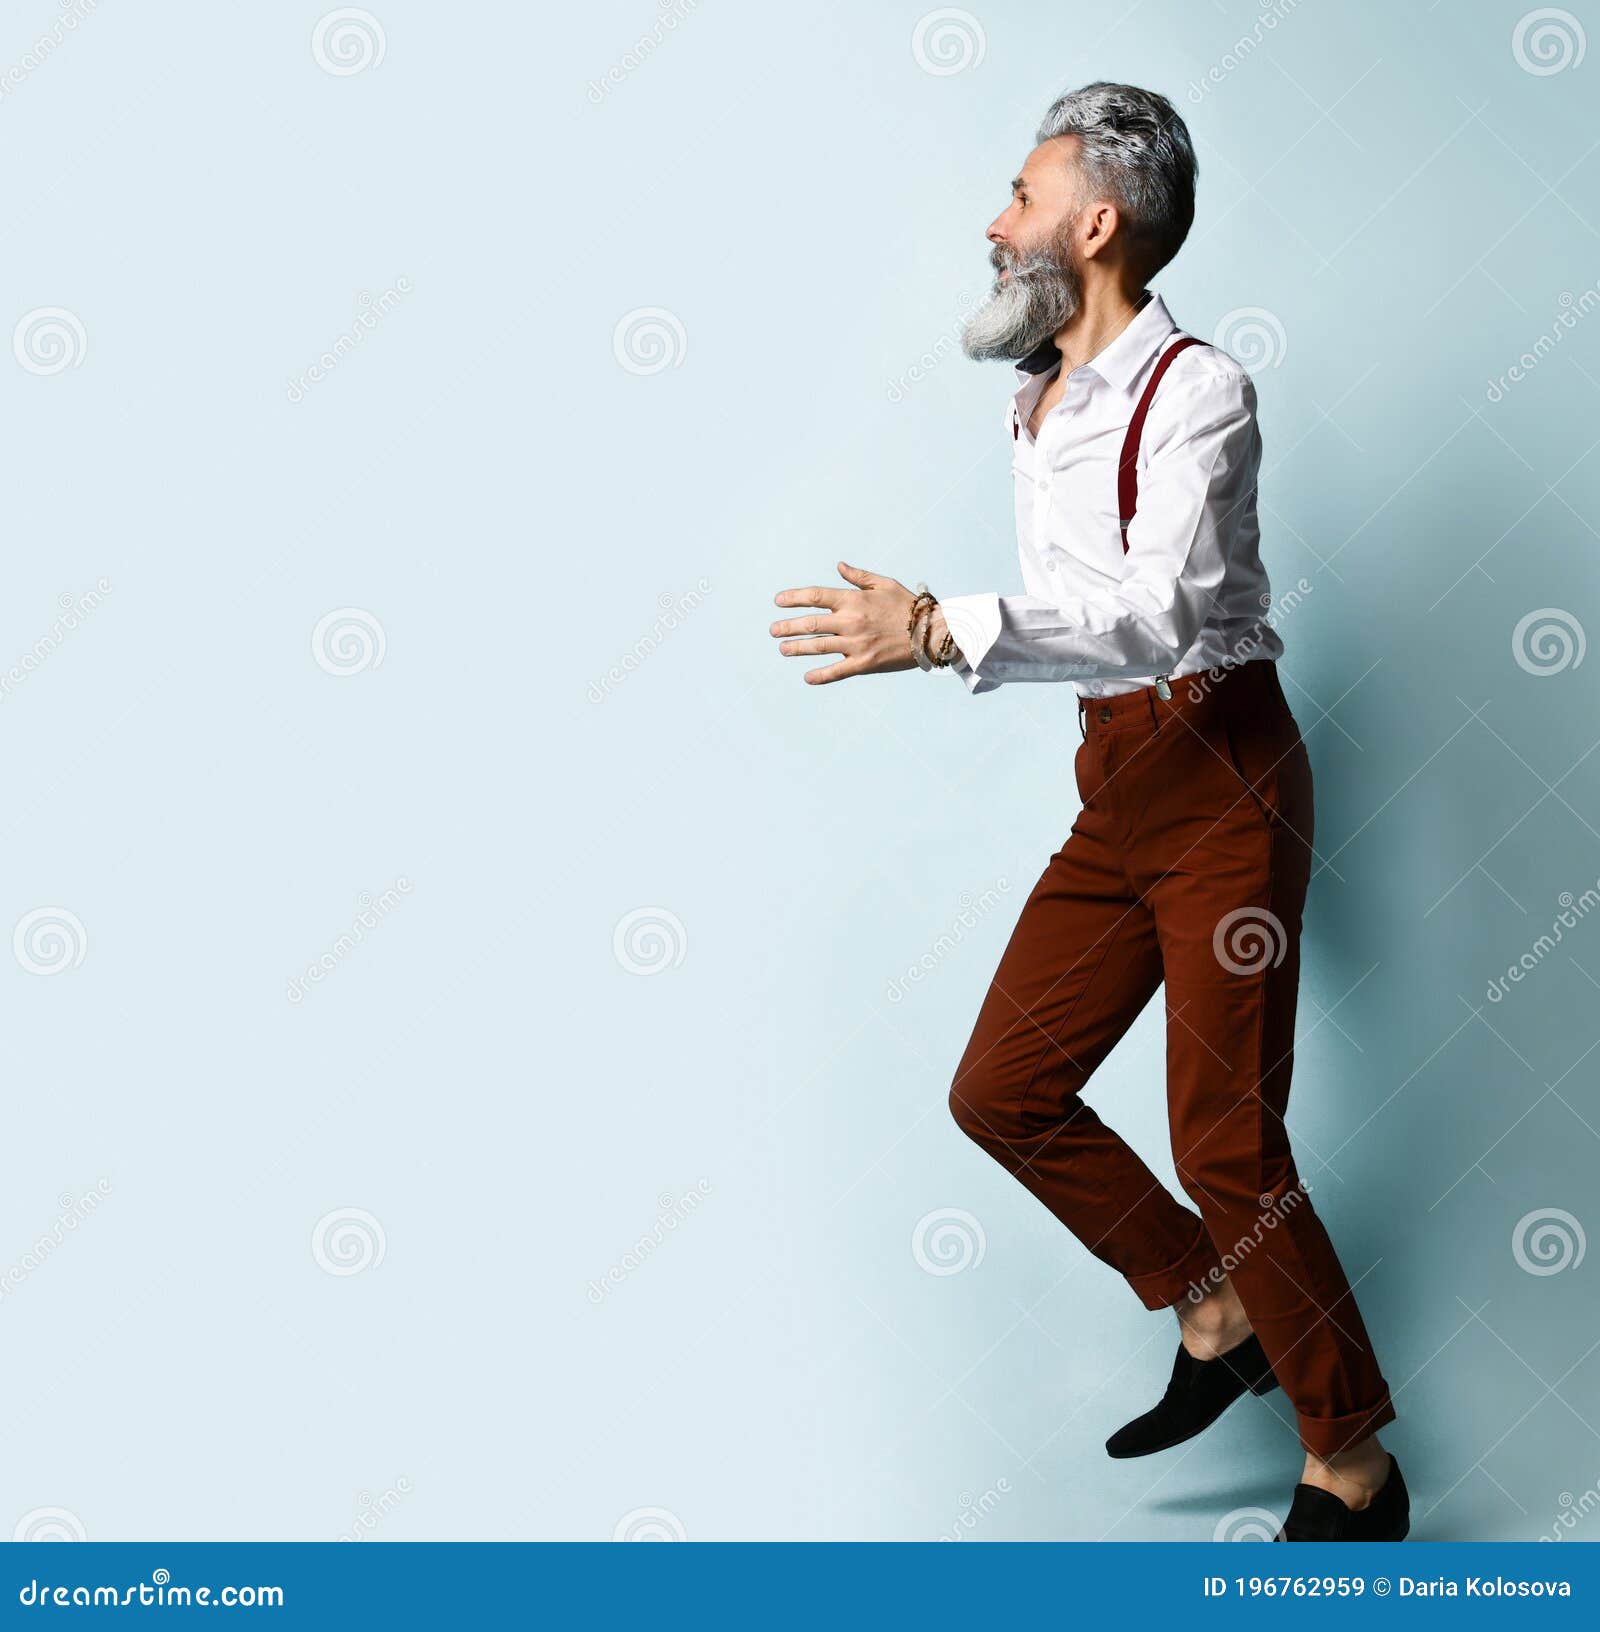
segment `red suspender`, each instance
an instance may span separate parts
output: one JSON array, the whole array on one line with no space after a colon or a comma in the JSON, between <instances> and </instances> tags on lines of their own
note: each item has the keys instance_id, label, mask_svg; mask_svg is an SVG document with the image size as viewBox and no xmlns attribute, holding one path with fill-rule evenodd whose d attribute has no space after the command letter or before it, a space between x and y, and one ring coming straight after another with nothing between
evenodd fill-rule
<instances>
[{"instance_id":1,"label":"red suspender","mask_svg":"<svg viewBox=\"0 0 1600 1632\"><path fill-rule=\"evenodd\" d=\"M1138 479L1137 461L1144 425L1155 393L1168 367L1179 354L1190 346L1207 344L1191 336L1182 336L1159 357L1129 423L1119 462L1118 479L1118 501L1123 553L1128 551L1128 528L1136 512Z\"/></svg>"}]
</instances>

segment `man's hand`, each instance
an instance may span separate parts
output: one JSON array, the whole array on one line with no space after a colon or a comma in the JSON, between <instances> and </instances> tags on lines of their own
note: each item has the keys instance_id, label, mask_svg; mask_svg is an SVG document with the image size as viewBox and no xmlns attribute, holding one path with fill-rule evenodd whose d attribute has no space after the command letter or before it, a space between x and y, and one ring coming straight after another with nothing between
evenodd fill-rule
<instances>
[{"instance_id":1,"label":"man's hand","mask_svg":"<svg viewBox=\"0 0 1600 1632\"><path fill-rule=\"evenodd\" d=\"M854 589L799 588L783 590L774 599L779 607L824 607L822 612L772 623L769 633L782 639L780 650L784 656L843 654L843 661L810 669L803 676L808 684L823 684L858 675L916 668L907 637L907 624L914 595L896 580L859 569L841 561L836 570Z\"/></svg>"}]
</instances>

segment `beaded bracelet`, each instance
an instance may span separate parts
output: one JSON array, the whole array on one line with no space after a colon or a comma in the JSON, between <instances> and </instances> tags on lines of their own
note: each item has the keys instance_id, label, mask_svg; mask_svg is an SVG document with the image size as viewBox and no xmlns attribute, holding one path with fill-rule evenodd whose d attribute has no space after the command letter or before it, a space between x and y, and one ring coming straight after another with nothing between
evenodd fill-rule
<instances>
[{"instance_id":1,"label":"beaded bracelet","mask_svg":"<svg viewBox=\"0 0 1600 1632\"><path fill-rule=\"evenodd\" d=\"M950 666L957 651L956 644L948 626L936 652L929 650L932 614L938 609L937 599L919 582L908 621L908 638L914 658L919 668L925 672Z\"/></svg>"},{"instance_id":2,"label":"beaded bracelet","mask_svg":"<svg viewBox=\"0 0 1600 1632\"><path fill-rule=\"evenodd\" d=\"M929 606L918 619L911 638L912 652L919 668L927 673L935 667L934 655L929 651L929 637L934 606Z\"/></svg>"},{"instance_id":3,"label":"beaded bracelet","mask_svg":"<svg viewBox=\"0 0 1600 1632\"><path fill-rule=\"evenodd\" d=\"M926 649L926 637L919 638L919 625L930 617L937 604L936 598L923 583L918 583L908 618L907 635L912 654L919 668L926 672L933 666L931 658Z\"/></svg>"}]
</instances>

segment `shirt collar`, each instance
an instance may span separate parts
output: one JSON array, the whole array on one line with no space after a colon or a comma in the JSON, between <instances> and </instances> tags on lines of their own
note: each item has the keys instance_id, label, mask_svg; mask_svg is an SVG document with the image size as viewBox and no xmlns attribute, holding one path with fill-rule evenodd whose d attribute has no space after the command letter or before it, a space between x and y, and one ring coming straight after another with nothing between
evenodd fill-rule
<instances>
[{"instance_id":1,"label":"shirt collar","mask_svg":"<svg viewBox=\"0 0 1600 1632\"><path fill-rule=\"evenodd\" d=\"M1111 384L1124 391L1128 390L1176 327L1159 295L1147 292L1144 302L1124 330L1085 365ZM1055 369L1061 360L1052 338L1047 338L1036 351L1016 364L1016 375L1022 387Z\"/></svg>"}]
</instances>

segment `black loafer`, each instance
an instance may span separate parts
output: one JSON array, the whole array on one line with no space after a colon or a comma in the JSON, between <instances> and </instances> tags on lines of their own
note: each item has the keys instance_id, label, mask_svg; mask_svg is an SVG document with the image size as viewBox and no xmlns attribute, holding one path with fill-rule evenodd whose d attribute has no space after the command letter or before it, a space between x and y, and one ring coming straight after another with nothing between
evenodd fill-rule
<instances>
[{"instance_id":1,"label":"black loafer","mask_svg":"<svg viewBox=\"0 0 1600 1632\"><path fill-rule=\"evenodd\" d=\"M1105 1444L1108 1455L1119 1460L1143 1456L1174 1447L1201 1433L1244 1393L1265 1395L1278 1384L1257 1338L1253 1335L1217 1359L1199 1361L1180 1345L1169 1384L1157 1406L1116 1431Z\"/></svg>"},{"instance_id":2,"label":"black loafer","mask_svg":"<svg viewBox=\"0 0 1600 1632\"><path fill-rule=\"evenodd\" d=\"M1401 1541L1408 1535L1410 1512L1409 1495L1397 1461L1392 1457L1388 1479L1367 1507L1353 1512L1334 1494L1302 1483L1296 1485L1289 1514L1274 1540L1281 1542L1366 1541Z\"/></svg>"}]
</instances>

